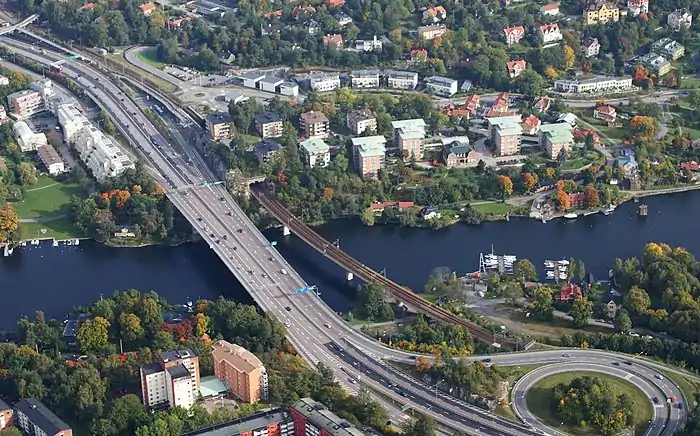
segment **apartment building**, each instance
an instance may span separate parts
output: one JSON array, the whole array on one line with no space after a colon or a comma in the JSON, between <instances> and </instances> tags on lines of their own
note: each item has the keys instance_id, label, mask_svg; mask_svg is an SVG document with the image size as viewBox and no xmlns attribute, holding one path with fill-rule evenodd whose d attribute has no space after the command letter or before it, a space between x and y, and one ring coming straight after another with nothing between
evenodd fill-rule
<instances>
[{"instance_id":1,"label":"apartment building","mask_svg":"<svg viewBox=\"0 0 700 436\"><path fill-rule=\"evenodd\" d=\"M422 26L418 27L418 34L420 40L432 40L445 34L448 30L446 26L442 24L436 25Z\"/></svg>"},{"instance_id":2,"label":"apartment building","mask_svg":"<svg viewBox=\"0 0 700 436\"><path fill-rule=\"evenodd\" d=\"M523 26L509 26L503 29L505 37L506 43L509 45L517 44L524 38L525 34L525 30Z\"/></svg>"},{"instance_id":3,"label":"apartment building","mask_svg":"<svg viewBox=\"0 0 700 436\"><path fill-rule=\"evenodd\" d=\"M676 41L667 37L662 39L651 44L650 48L652 52L656 53L672 61L676 61L677 60L685 55L685 49L683 45Z\"/></svg>"},{"instance_id":4,"label":"apartment building","mask_svg":"<svg viewBox=\"0 0 700 436\"><path fill-rule=\"evenodd\" d=\"M355 70L350 73L351 80L351 84L352 88L378 88L380 85L380 70Z\"/></svg>"},{"instance_id":5,"label":"apartment building","mask_svg":"<svg viewBox=\"0 0 700 436\"><path fill-rule=\"evenodd\" d=\"M324 138L328 137L330 130L329 120L324 113L313 110L300 115L300 122L303 136L308 139L317 138Z\"/></svg>"},{"instance_id":6,"label":"apartment building","mask_svg":"<svg viewBox=\"0 0 700 436\"><path fill-rule=\"evenodd\" d=\"M57 117L63 133L63 139L68 143L72 143L79 132L84 128L90 127L91 125L90 121L85 117L81 111L72 104L64 104L57 107Z\"/></svg>"},{"instance_id":7,"label":"apartment building","mask_svg":"<svg viewBox=\"0 0 700 436\"><path fill-rule=\"evenodd\" d=\"M45 133L34 133L25 121L19 121L14 123L12 127L15 140L19 146L21 151L24 152L34 151L39 147L47 145L48 143Z\"/></svg>"},{"instance_id":8,"label":"apartment building","mask_svg":"<svg viewBox=\"0 0 700 436\"><path fill-rule=\"evenodd\" d=\"M48 172L51 176L55 176L65 172L65 165L62 159L56 150L50 144L46 144L37 148L37 152L39 159L42 163Z\"/></svg>"},{"instance_id":9,"label":"apartment building","mask_svg":"<svg viewBox=\"0 0 700 436\"><path fill-rule=\"evenodd\" d=\"M282 148L280 144L275 141L271 139L264 139L254 145L254 153L260 164L269 162Z\"/></svg>"},{"instance_id":10,"label":"apartment building","mask_svg":"<svg viewBox=\"0 0 700 436\"><path fill-rule=\"evenodd\" d=\"M692 24L692 14L684 9L679 9L668 14L667 20L667 24L669 28L673 31L678 32L684 29L689 29Z\"/></svg>"},{"instance_id":11,"label":"apartment building","mask_svg":"<svg viewBox=\"0 0 700 436\"><path fill-rule=\"evenodd\" d=\"M348 128L353 135L359 135L367 130L376 131L377 127L377 120L369 109L361 109L357 110L349 111L346 118L346 124Z\"/></svg>"},{"instance_id":12,"label":"apartment building","mask_svg":"<svg viewBox=\"0 0 700 436\"><path fill-rule=\"evenodd\" d=\"M493 139L496 155L501 156L515 155L519 153L522 134L522 129L519 119L518 122L505 122L494 124L493 133ZM505 120L509 120L511 117L501 117Z\"/></svg>"},{"instance_id":13,"label":"apartment building","mask_svg":"<svg viewBox=\"0 0 700 436\"><path fill-rule=\"evenodd\" d=\"M233 121L233 118L227 112L219 112L207 115L205 118L205 128L215 142L223 139L227 139L231 137Z\"/></svg>"},{"instance_id":14,"label":"apartment building","mask_svg":"<svg viewBox=\"0 0 700 436\"><path fill-rule=\"evenodd\" d=\"M589 37L581 42L581 49L585 57L589 58L592 57L598 56L601 47L599 42L597 38Z\"/></svg>"},{"instance_id":15,"label":"apartment building","mask_svg":"<svg viewBox=\"0 0 700 436\"><path fill-rule=\"evenodd\" d=\"M306 140L300 142L300 149L302 161L309 167L327 167L330 163L330 148L328 144L321 139L315 138Z\"/></svg>"},{"instance_id":16,"label":"apartment building","mask_svg":"<svg viewBox=\"0 0 700 436\"><path fill-rule=\"evenodd\" d=\"M199 395L200 380L198 359L193 350L189 349L165 351L157 353L155 363L140 367L142 395L144 404L147 408L168 407L174 407L178 406L187 409L192 407Z\"/></svg>"},{"instance_id":17,"label":"apartment building","mask_svg":"<svg viewBox=\"0 0 700 436\"><path fill-rule=\"evenodd\" d=\"M447 13L444 7L439 5L440 6L426 8L422 13L422 22L426 24L433 24L441 21L446 19Z\"/></svg>"},{"instance_id":18,"label":"apartment building","mask_svg":"<svg viewBox=\"0 0 700 436\"><path fill-rule=\"evenodd\" d=\"M384 167L386 150L386 138L380 134L376 136L362 137L352 138L352 142L353 158L355 166L361 177L365 180L378 178L379 170Z\"/></svg>"},{"instance_id":19,"label":"apartment building","mask_svg":"<svg viewBox=\"0 0 700 436\"><path fill-rule=\"evenodd\" d=\"M322 73L320 74L316 74L309 77L309 81L311 90L318 92L325 92L335 90L340 88L341 84L340 78L339 74L335 73Z\"/></svg>"},{"instance_id":20,"label":"apartment building","mask_svg":"<svg viewBox=\"0 0 700 436\"><path fill-rule=\"evenodd\" d=\"M377 39L376 34L372 40L355 40L355 49L359 51L370 52L375 51L381 51L383 47L383 42Z\"/></svg>"},{"instance_id":21,"label":"apartment building","mask_svg":"<svg viewBox=\"0 0 700 436\"><path fill-rule=\"evenodd\" d=\"M398 140L396 145L402 153L405 159L421 160L423 156L423 148L422 146L424 137L423 133L416 131L400 131L397 136Z\"/></svg>"},{"instance_id":22,"label":"apartment building","mask_svg":"<svg viewBox=\"0 0 700 436\"><path fill-rule=\"evenodd\" d=\"M7 404L4 401L0 400L0 431L8 427L12 426L13 415L13 411L11 407ZM2 169L2 165L0 165L0 172L5 171Z\"/></svg>"},{"instance_id":23,"label":"apartment building","mask_svg":"<svg viewBox=\"0 0 700 436\"><path fill-rule=\"evenodd\" d=\"M395 89L414 90L418 83L418 73L414 72L406 71L390 70L386 71L387 83L387 87L391 89Z\"/></svg>"},{"instance_id":24,"label":"apartment building","mask_svg":"<svg viewBox=\"0 0 700 436\"><path fill-rule=\"evenodd\" d=\"M214 362L214 370L216 377L223 381L226 381L231 390L231 394L240 401L250 404L266 399L268 395L268 377L265 367L259 359L249 351L240 346L223 340L219 340L212 344L212 355Z\"/></svg>"},{"instance_id":25,"label":"apartment building","mask_svg":"<svg viewBox=\"0 0 700 436\"><path fill-rule=\"evenodd\" d=\"M562 40L563 36L561 32L557 23L552 23L550 24L540 24L536 25L537 30L538 34L542 39L544 44L548 44L557 42Z\"/></svg>"},{"instance_id":26,"label":"apartment building","mask_svg":"<svg viewBox=\"0 0 700 436\"><path fill-rule=\"evenodd\" d=\"M291 415L286 410L280 409L274 409L261 412L239 419L211 427L207 427L180 435L182 436L295 436L294 426L294 422Z\"/></svg>"},{"instance_id":27,"label":"apartment building","mask_svg":"<svg viewBox=\"0 0 700 436\"><path fill-rule=\"evenodd\" d=\"M555 80L553 90L558 92L571 93L590 93L613 92L618 92L627 91L632 89L632 78L610 77L598 77L594 78L581 80Z\"/></svg>"},{"instance_id":28,"label":"apartment building","mask_svg":"<svg viewBox=\"0 0 700 436\"><path fill-rule=\"evenodd\" d=\"M595 0L590 2L584 11L584 21L586 25L593 25L601 23L610 23L619 21L619 17L620 15L618 6L614 3L610 3L605 0Z\"/></svg>"},{"instance_id":29,"label":"apartment building","mask_svg":"<svg viewBox=\"0 0 700 436\"><path fill-rule=\"evenodd\" d=\"M292 405L290 409L290 413L293 419L295 431L295 435L300 436L364 436L365 434L347 421L339 417L328 409L322 404L309 398L302 398Z\"/></svg>"},{"instance_id":30,"label":"apartment building","mask_svg":"<svg viewBox=\"0 0 700 436\"><path fill-rule=\"evenodd\" d=\"M9 111L14 114L17 118L21 119L30 117L45 110L44 100L42 94L35 90L24 90L9 94L7 98Z\"/></svg>"},{"instance_id":31,"label":"apartment building","mask_svg":"<svg viewBox=\"0 0 700 436\"><path fill-rule=\"evenodd\" d=\"M425 79L425 83L428 90L437 95L442 96L450 97L458 92L458 81L450 78L438 76L432 76Z\"/></svg>"},{"instance_id":32,"label":"apartment building","mask_svg":"<svg viewBox=\"0 0 700 436\"><path fill-rule=\"evenodd\" d=\"M628 12L632 16L637 16L641 14L645 14L649 12L649 0L628 0L627 4Z\"/></svg>"},{"instance_id":33,"label":"apartment building","mask_svg":"<svg viewBox=\"0 0 700 436\"><path fill-rule=\"evenodd\" d=\"M476 163L478 162L478 154L468 145L462 145L460 142L456 141L445 146L442 153L443 161L447 167L452 167L458 165L464 165Z\"/></svg>"},{"instance_id":34,"label":"apartment building","mask_svg":"<svg viewBox=\"0 0 700 436\"><path fill-rule=\"evenodd\" d=\"M542 148L551 159L557 159L559 156L562 150L566 150L567 153L571 151L574 141L572 130L572 126L568 123L557 123L553 124L544 124L540 126L539 143Z\"/></svg>"},{"instance_id":35,"label":"apartment building","mask_svg":"<svg viewBox=\"0 0 700 436\"><path fill-rule=\"evenodd\" d=\"M670 61L663 56L652 52L642 56L637 61L642 64L650 73L658 76L662 76L666 74L671 70L672 66Z\"/></svg>"},{"instance_id":36,"label":"apartment building","mask_svg":"<svg viewBox=\"0 0 700 436\"><path fill-rule=\"evenodd\" d=\"M262 138L274 138L281 137L283 133L283 123L277 114L270 112L264 112L255 116L255 123L256 129Z\"/></svg>"},{"instance_id":37,"label":"apartment building","mask_svg":"<svg viewBox=\"0 0 700 436\"><path fill-rule=\"evenodd\" d=\"M129 157L122 152L114 140L107 136L92 125L82 129L75 137L73 144L81 159L92 172L94 177L99 181L103 181L110 177L116 177L126 170L135 168L134 164Z\"/></svg>"},{"instance_id":38,"label":"apartment building","mask_svg":"<svg viewBox=\"0 0 700 436\"><path fill-rule=\"evenodd\" d=\"M73 430L52 412L42 403L38 400L33 398L25 398L15 405L15 425L19 427L27 434L37 436L73 436Z\"/></svg>"}]
</instances>

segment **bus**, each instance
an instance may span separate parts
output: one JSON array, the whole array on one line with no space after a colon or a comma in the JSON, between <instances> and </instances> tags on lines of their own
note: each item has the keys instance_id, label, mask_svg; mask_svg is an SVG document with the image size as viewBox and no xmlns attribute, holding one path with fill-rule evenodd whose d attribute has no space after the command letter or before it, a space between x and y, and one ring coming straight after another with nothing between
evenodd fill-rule
<instances>
[{"instance_id":1,"label":"bus","mask_svg":"<svg viewBox=\"0 0 700 436\"><path fill-rule=\"evenodd\" d=\"M58 73L62 73L62 67L63 66L59 65L52 64L50 67L51 71Z\"/></svg>"}]
</instances>

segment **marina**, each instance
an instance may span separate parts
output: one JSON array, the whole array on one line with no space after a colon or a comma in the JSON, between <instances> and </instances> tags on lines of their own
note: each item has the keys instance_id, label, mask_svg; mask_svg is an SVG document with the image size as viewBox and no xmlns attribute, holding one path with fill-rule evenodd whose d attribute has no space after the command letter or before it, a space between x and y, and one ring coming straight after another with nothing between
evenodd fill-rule
<instances>
[{"instance_id":1,"label":"marina","mask_svg":"<svg viewBox=\"0 0 700 436\"><path fill-rule=\"evenodd\" d=\"M38 239L24 240L20 242L17 246L12 246L9 244L5 244L3 247L3 256L7 257L13 254L15 248L34 247L38 248L42 246L44 242L50 242L52 247L69 246L80 246L80 239L75 239L59 240L51 238L52 239Z\"/></svg>"},{"instance_id":2,"label":"marina","mask_svg":"<svg viewBox=\"0 0 700 436\"><path fill-rule=\"evenodd\" d=\"M484 274L490 271L496 271L501 274L513 274L514 265L517 260L517 257L513 255L498 255L493 253L493 246L492 248L492 253L488 254L480 253L479 268L478 273Z\"/></svg>"},{"instance_id":3,"label":"marina","mask_svg":"<svg viewBox=\"0 0 700 436\"><path fill-rule=\"evenodd\" d=\"M552 260L545 260L544 263L546 278L548 280L554 280L557 284L560 280L565 281L568 279L569 261L563 259L558 261Z\"/></svg>"}]
</instances>

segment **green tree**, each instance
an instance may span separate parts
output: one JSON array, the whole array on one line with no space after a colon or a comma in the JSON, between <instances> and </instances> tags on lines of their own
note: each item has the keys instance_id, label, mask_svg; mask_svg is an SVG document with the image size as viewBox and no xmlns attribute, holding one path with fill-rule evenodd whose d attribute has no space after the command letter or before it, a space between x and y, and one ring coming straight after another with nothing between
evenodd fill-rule
<instances>
[{"instance_id":1,"label":"green tree","mask_svg":"<svg viewBox=\"0 0 700 436\"><path fill-rule=\"evenodd\" d=\"M532 302L533 314L536 319L548 321L553 319L553 293L552 288L541 286L534 291L534 297Z\"/></svg>"},{"instance_id":2,"label":"green tree","mask_svg":"<svg viewBox=\"0 0 700 436\"><path fill-rule=\"evenodd\" d=\"M35 166L27 162L23 162L18 165L17 170L19 181L22 186L34 186L37 182L37 172Z\"/></svg>"},{"instance_id":3,"label":"green tree","mask_svg":"<svg viewBox=\"0 0 700 436\"><path fill-rule=\"evenodd\" d=\"M121 335L121 339L128 342L138 341L144 337L145 333L140 320L137 316L131 313L122 313L119 318L119 324Z\"/></svg>"},{"instance_id":4,"label":"green tree","mask_svg":"<svg viewBox=\"0 0 700 436\"><path fill-rule=\"evenodd\" d=\"M108 330L110 325L108 321L99 316L89 320L84 321L78 329L77 338L80 344L81 350L85 353L96 352L106 347L109 341Z\"/></svg>"},{"instance_id":5,"label":"green tree","mask_svg":"<svg viewBox=\"0 0 700 436\"><path fill-rule=\"evenodd\" d=\"M74 412L77 418L88 422L97 417L101 416L106 402L106 385L100 375L99 371L93 366L87 366L76 369L73 373L69 375L68 382L69 393L68 398L69 403L74 408Z\"/></svg>"},{"instance_id":6,"label":"green tree","mask_svg":"<svg viewBox=\"0 0 700 436\"><path fill-rule=\"evenodd\" d=\"M364 318L376 322L380 322L389 321L394 319L394 312L390 305L386 300L385 292L380 286L374 283L366 283L360 287L358 302Z\"/></svg>"},{"instance_id":7,"label":"green tree","mask_svg":"<svg viewBox=\"0 0 700 436\"><path fill-rule=\"evenodd\" d=\"M435 422L431 416L420 415L418 419L412 421L408 421L403 424L402 428L402 432L403 436L435 436L437 429Z\"/></svg>"},{"instance_id":8,"label":"green tree","mask_svg":"<svg viewBox=\"0 0 700 436\"><path fill-rule=\"evenodd\" d=\"M514 269L514 276L521 280L532 281L536 282L538 279L537 271L534 265L530 260L526 259L519 259L515 262Z\"/></svg>"},{"instance_id":9,"label":"green tree","mask_svg":"<svg viewBox=\"0 0 700 436\"><path fill-rule=\"evenodd\" d=\"M579 260L578 265L577 275L579 280L581 283L585 280L586 276L586 272L585 263L581 260Z\"/></svg>"},{"instance_id":10,"label":"green tree","mask_svg":"<svg viewBox=\"0 0 700 436\"><path fill-rule=\"evenodd\" d=\"M367 226L373 226L375 223L375 215L373 209L370 207L366 207L363 211L361 218L362 223Z\"/></svg>"},{"instance_id":11,"label":"green tree","mask_svg":"<svg viewBox=\"0 0 700 436\"><path fill-rule=\"evenodd\" d=\"M622 311L622 312L619 316L618 322L617 323L618 327L621 331L626 333L632 330L632 322L629 316L626 312L627 311Z\"/></svg>"},{"instance_id":12,"label":"green tree","mask_svg":"<svg viewBox=\"0 0 700 436\"><path fill-rule=\"evenodd\" d=\"M586 298L577 298L573 303L571 308L569 314L572 318L573 325L579 328L587 326L590 317L592 313L592 303Z\"/></svg>"},{"instance_id":13,"label":"green tree","mask_svg":"<svg viewBox=\"0 0 700 436\"><path fill-rule=\"evenodd\" d=\"M646 291L634 285L623 298L623 306L634 315L640 316L646 314L651 306L651 300Z\"/></svg>"}]
</instances>

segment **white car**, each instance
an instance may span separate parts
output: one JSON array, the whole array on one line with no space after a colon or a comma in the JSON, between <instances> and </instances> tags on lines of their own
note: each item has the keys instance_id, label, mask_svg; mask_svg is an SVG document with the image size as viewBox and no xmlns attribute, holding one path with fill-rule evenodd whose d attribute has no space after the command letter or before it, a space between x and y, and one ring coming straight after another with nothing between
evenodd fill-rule
<instances>
[{"instance_id":1,"label":"white car","mask_svg":"<svg viewBox=\"0 0 700 436\"><path fill-rule=\"evenodd\" d=\"M286 275L287 275L287 273L286 269L281 269L280 272L281 274Z\"/></svg>"},{"instance_id":2,"label":"white car","mask_svg":"<svg viewBox=\"0 0 700 436\"><path fill-rule=\"evenodd\" d=\"M656 374L655 377L659 380L664 380L664 377L660 374Z\"/></svg>"}]
</instances>

